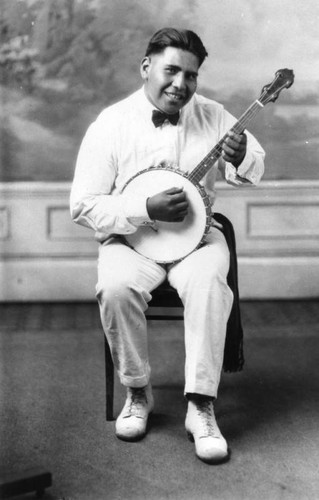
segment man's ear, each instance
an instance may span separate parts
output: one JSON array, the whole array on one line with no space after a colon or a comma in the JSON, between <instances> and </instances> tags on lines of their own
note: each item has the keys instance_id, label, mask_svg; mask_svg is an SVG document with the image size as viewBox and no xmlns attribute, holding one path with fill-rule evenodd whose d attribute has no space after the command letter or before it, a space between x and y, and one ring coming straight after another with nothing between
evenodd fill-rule
<instances>
[{"instance_id":1,"label":"man's ear","mask_svg":"<svg viewBox=\"0 0 319 500\"><path fill-rule=\"evenodd\" d=\"M147 56L143 58L141 62L140 69L141 75L143 80L147 80L148 79L148 75L151 62L151 61L150 57Z\"/></svg>"}]
</instances>

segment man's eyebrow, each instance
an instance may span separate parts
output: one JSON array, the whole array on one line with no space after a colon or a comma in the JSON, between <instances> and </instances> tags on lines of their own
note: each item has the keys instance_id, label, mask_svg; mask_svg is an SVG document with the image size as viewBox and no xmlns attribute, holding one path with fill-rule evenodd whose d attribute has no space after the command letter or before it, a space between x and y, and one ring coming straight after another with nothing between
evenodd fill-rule
<instances>
[{"instance_id":1,"label":"man's eyebrow","mask_svg":"<svg viewBox=\"0 0 319 500\"><path fill-rule=\"evenodd\" d=\"M182 68L177 65L172 64L168 63L167 62L166 67L169 68L181 70L181 69Z\"/></svg>"},{"instance_id":2,"label":"man's eyebrow","mask_svg":"<svg viewBox=\"0 0 319 500\"><path fill-rule=\"evenodd\" d=\"M166 64L166 68L174 69L176 70L180 70L181 72L182 68L181 67L177 65L171 64L167 63L169 64ZM186 70L186 73L194 76L198 76L198 72L194 71L192 71Z\"/></svg>"}]
</instances>

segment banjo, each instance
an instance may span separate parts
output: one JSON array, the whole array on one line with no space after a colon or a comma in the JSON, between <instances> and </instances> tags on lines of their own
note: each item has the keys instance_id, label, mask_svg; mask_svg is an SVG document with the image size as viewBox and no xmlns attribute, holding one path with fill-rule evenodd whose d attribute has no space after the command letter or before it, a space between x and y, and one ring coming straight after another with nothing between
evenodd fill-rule
<instances>
[{"instance_id":1,"label":"banjo","mask_svg":"<svg viewBox=\"0 0 319 500\"><path fill-rule=\"evenodd\" d=\"M222 138L195 168L191 173L184 172L173 165L162 164L142 170L132 177L123 187L122 193L134 195L152 196L173 186L182 187L186 195L189 205L188 213L182 222L172 222L156 221L152 224L139 227L136 232L125 236L127 243L142 255L158 263L165 264L180 261L199 247L204 241L213 221L212 205L209 197L200 181L220 157L222 153L222 146L228 134L227 132ZM238 134L243 132L248 122L269 102L274 102L283 88L288 88L293 84L294 78L293 70L282 69L276 72L273 82L263 87L260 97L252 103L230 130Z\"/></svg>"}]
</instances>

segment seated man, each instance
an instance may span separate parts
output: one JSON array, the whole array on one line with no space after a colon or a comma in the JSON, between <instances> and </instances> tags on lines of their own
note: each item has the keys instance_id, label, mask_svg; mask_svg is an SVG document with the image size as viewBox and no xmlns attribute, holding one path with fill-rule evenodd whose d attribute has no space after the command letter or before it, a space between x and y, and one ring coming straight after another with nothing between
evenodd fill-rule
<instances>
[{"instance_id":1,"label":"seated man","mask_svg":"<svg viewBox=\"0 0 319 500\"><path fill-rule=\"evenodd\" d=\"M169 224L183 221L191 209L190 202L184 188L175 185L150 196L127 194L123 188L129 179L142 170L166 162L177 165L183 172L191 172L213 147L230 129L236 121L221 105L196 93L198 71L208 53L200 39L193 31L163 28L151 38L140 67L144 86L125 99L103 110L87 131L79 151L71 195L71 214L75 222L93 229L99 242L98 279L96 290L103 327L121 383L127 387L127 398L123 409L116 422L116 434L119 439L131 441L141 439L146 433L148 416L153 407L145 312L153 290L166 279L177 291L184 305L185 350L185 394L188 404L185 426L188 434L194 439L196 455L202 460L209 463L224 461L228 455L227 444L218 427L214 414L213 402L217 395L223 361L226 327L234 297L227 283L229 264L229 251L223 233L214 225L214 221L199 248L177 262L160 264L136 251L125 238L146 225L154 225L154 221L164 221ZM258 183L263 173L264 150L249 132L238 134L231 132L223 143L223 154L201 181L213 204L215 196L214 187L218 172L229 182L237 186Z\"/></svg>"}]
</instances>

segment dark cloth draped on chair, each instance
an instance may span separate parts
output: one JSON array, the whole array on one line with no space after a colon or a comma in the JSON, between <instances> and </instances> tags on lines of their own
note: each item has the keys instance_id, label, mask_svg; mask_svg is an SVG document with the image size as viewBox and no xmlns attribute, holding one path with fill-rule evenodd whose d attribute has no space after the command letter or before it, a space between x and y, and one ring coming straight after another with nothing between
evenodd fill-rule
<instances>
[{"instance_id":1,"label":"dark cloth draped on chair","mask_svg":"<svg viewBox=\"0 0 319 500\"><path fill-rule=\"evenodd\" d=\"M230 252L230 267L227 279L228 284L233 293L234 297L232 308L228 322L227 327L223 366L224 372L231 372L242 371L244 363L243 342L243 332L240 309L238 281L238 271L236 247L235 233L232 225L228 218L219 213L215 213L214 218L218 223L222 225L221 231L223 232Z\"/></svg>"}]
</instances>

